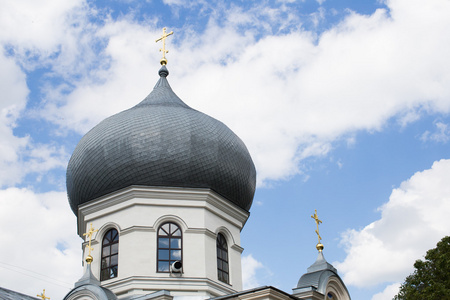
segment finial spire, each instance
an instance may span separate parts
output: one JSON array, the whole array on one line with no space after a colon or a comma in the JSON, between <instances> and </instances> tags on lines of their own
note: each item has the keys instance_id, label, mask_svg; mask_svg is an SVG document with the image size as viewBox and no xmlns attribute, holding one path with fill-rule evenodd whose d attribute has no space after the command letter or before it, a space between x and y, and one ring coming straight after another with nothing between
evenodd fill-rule
<instances>
[{"instance_id":1,"label":"finial spire","mask_svg":"<svg viewBox=\"0 0 450 300\"><path fill-rule=\"evenodd\" d=\"M322 243L321 245L321 239L322 239L319 233L319 224L323 222L318 218L317 211L316 209L314 215L311 216L315 221L317 228L315 231L318 237L318 245L317 243L316 248L319 252L323 252L322 251L324 247Z\"/></svg>"},{"instance_id":2,"label":"finial spire","mask_svg":"<svg viewBox=\"0 0 450 300\"><path fill-rule=\"evenodd\" d=\"M165 58L165 54L169 52L165 47L165 41L167 37L173 34L173 31L169 32L171 33L166 33L166 27L164 27L163 30L163 36L162 34L161 38L157 39L156 42L161 41L162 41L163 45L160 49L159 51L163 53L163 56L161 60L160 61L161 65L166 65L167 63L167 59Z\"/></svg>"},{"instance_id":3,"label":"finial spire","mask_svg":"<svg viewBox=\"0 0 450 300\"><path fill-rule=\"evenodd\" d=\"M42 293L37 295L37 297L41 298L43 300L50 299L50 297L46 297L45 293L45 289L44 288Z\"/></svg>"},{"instance_id":4,"label":"finial spire","mask_svg":"<svg viewBox=\"0 0 450 300\"><path fill-rule=\"evenodd\" d=\"M92 223L90 223L90 227L88 232L84 233L83 236L88 236L89 240L89 244L87 246L89 252L87 258L86 256L86 261L89 265L93 260L93 257L91 256L91 252L93 249L91 246L91 242L93 233L98 231L98 229L94 229L92 225Z\"/></svg>"}]
</instances>

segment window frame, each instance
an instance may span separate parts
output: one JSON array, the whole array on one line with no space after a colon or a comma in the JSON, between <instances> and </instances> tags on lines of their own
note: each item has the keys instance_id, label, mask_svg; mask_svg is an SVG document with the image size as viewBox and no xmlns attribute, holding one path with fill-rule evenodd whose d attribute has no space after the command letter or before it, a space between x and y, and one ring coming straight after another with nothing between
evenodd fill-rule
<instances>
[{"instance_id":1,"label":"window frame","mask_svg":"<svg viewBox=\"0 0 450 300\"><path fill-rule=\"evenodd\" d=\"M119 233L116 228L112 228L107 230L103 237L101 245L101 250L100 271L100 281L103 281L119 277L118 276L119 240ZM116 264L111 264L111 260L113 256L116 256ZM108 264L105 268L103 263L104 259L108 259ZM105 249L108 249L108 254L105 254ZM115 244L117 249L113 250ZM110 276L112 271L114 276ZM105 274L110 274L106 277ZM115 267L115 273L113 270ZM104 273L105 270L108 273ZM109 239L109 241L106 240ZM118 252L112 252L116 251Z\"/></svg>"},{"instance_id":2,"label":"window frame","mask_svg":"<svg viewBox=\"0 0 450 300\"><path fill-rule=\"evenodd\" d=\"M226 238L224 234L218 232L216 240L217 273L217 277L219 281L227 284L230 284L230 271L229 258L228 243ZM226 271L223 267L224 263L226 263ZM226 258L224 258L224 253L226 254ZM226 275L225 277L223 276Z\"/></svg>"},{"instance_id":3,"label":"window frame","mask_svg":"<svg viewBox=\"0 0 450 300\"><path fill-rule=\"evenodd\" d=\"M176 223L172 221L167 221L162 224L158 227L157 234L157 248L156 273L171 273L170 267L175 261L179 261L183 264L183 236L182 227ZM179 259L172 259L171 255L173 251L180 251ZM160 258L160 251L168 251L168 259L164 258ZM160 246L160 239L168 239L167 247ZM160 263L168 262L168 269L164 270L160 269ZM173 247L172 242L179 239L179 247ZM165 228L164 229L165 225L169 225L169 229L168 232ZM177 229L171 229L174 225ZM177 233L178 231L180 235L173 235ZM162 230L165 234L160 234Z\"/></svg>"}]
</instances>

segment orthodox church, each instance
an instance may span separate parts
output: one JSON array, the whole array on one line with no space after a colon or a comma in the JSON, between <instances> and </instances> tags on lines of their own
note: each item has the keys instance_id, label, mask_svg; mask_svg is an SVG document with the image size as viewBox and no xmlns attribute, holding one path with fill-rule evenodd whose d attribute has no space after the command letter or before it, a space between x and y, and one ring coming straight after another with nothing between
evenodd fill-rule
<instances>
[{"instance_id":1,"label":"orthodox church","mask_svg":"<svg viewBox=\"0 0 450 300\"><path fill-rule=\"evenodd\" d=\"M243 291L242 284L240 233L248 218L256 186L256 170L250 154L242 140L221 122L188 106L174 93L167 80L168 75L165 40L170 34L164 30L161 39L163 56L158 80L152 92L136 106L105 119L87 133L76 146L67 168L67 191L70 205L77 218L79 236L84 239L83 249L84 274L63 300L95 300L118 299L123 300L272 299L276 300L291 299L351 299L348 292L336 269L325 260L319 238L317 259L300 279L291 294L269 286ZM38 299L14 292L0 288L0 299ZM314 217L318 226L320 221L315 213ZM40 298L45 299L45 293Z\"/></svg>"}]
</instances>

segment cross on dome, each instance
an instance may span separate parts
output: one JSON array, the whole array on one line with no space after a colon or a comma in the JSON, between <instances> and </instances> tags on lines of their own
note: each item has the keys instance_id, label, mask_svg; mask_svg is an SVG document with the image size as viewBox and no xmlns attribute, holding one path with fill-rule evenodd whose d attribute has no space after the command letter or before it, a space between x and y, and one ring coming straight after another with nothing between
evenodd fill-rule
<instances>
[{"instance_id":1,"label":"cross on dome","mask_svg":"<svg viewBox=\"0 0 450 300\"><path fill-rule=\"evenodd\" d=\"M315 231L318 237L318 244L316 246L317 250L320 252L322 251L324 247L322 243L321 245L321 239L322 239L319 233L319 224L323 222L318 218L317 211L316 209L314 215L311 215L311 219L312 217L315 221L317 228Z\"/></svg>"},{"instance_id":2,"label":"cross on dome","mask_svg":"<svg viewBox=\"0 0 450 300\"><path fill-rule=\"evenodd\" d=\"M167 63L167 59L165 58L165 54L169 52L165 47L165 41L167 37L173 34L173 31L166 33L166 27L164 27L163 30L163 36L162 34L161 38L158 39L154 42L162 41L163 44L159 51L163 53L163 56L161 60L160 61L161 65L166 65Z\"/></svg>"},{"instance_id":3,"label":"cross on dome","mask_svg":"<svg viewBox=\"0 0 450 300\"><path fill-rule=\"evenodd\" d=\"M90 223L90 227L88 232L84 233L83 236L88 236L89 240L89 244L87 246L89 252L87 258L86 257L86 261L89 265L93 260L93 257L91 256L91 252L93 249L91 246L91 242L93 233L98 231L98 229L94 229L92 225L92 223Z\"/></svg>"},{"instance_id":4,"label":"cross on dome","mask_svg":"<svg viewBox=\"0 0 450 300\"><path fill-rule=\"evenodd\" d=\"M45 293L45 289L44 288L42 293L37 295L37 297L41 298L43 300L50 299L50 297L46 297Z\"/></svg>"}]
</instances>

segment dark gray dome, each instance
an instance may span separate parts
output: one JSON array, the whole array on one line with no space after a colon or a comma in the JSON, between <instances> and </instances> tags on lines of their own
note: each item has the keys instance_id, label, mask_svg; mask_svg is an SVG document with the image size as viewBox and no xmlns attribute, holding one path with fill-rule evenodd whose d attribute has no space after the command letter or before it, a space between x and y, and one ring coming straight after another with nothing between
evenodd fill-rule
<instances>
[{"instance_id":1,"label":"dark gray dome","mask_svg":"<svg viewBox=\"0 0 450 300\"><path fill-rule=\"evenodd\" d=\"M164 65L159 72L161 77L152 92L140 103L132 108L107 118L92 129L80 140L73 153L67 168L67 192L72 210L77 214L78 206L93 199L132 185L170 187L210 188L236 205L248 211L253 201L256 179L256 171L248 150L242 141L225 125L219 121L189 107L173 92L166 78L168 71Z\"/></svg>"}]
</instances>

